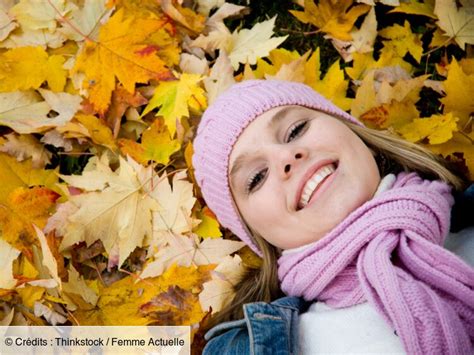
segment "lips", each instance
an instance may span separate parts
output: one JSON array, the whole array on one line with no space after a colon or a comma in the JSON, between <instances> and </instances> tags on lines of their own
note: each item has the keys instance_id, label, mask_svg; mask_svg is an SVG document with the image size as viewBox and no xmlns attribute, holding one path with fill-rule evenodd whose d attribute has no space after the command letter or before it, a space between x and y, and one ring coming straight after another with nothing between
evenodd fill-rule
<instances>
[{"instance_id":1,"label":"lips","mask_svg":"<svg viewBox=\"0 0 474 355\"><path fill-rule=\"evenodd\" d=\"M294 207L297 211L301 209L298 205L301 199L304 187L308 180L321 168L329 164L334 164L337 170L338 165L338 161L331 159L324 159L318 162L317 162L311 167L307 171L304 175L298 187L296 197L294 203ZM328 177L332 175L331 174L323 180L317 189L323 184ZM316 191L314 190L312 198L313 198Z\"/></svg>"}]
</instances>

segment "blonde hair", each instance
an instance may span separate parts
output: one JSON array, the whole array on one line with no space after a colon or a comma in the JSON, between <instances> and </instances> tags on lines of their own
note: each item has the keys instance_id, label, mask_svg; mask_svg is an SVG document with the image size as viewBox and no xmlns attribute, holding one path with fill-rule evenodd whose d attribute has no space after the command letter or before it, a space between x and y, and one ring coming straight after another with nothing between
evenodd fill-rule
<instances>
[{"instance_id":1,"label":"blonde hair","mask_svg":"<svg viewBox=\"0 0 474 355\"><path fill-rule=\"evenodd\" d=\"M466 177L452 165L426 148L417 144L409 142L386 131L381 131L357 125L341 119L354 133L358 135L375 154L381 177L391 172L404 171L414 171L424 178L432 180L439 179L449 184L456 190L461 190L465 188L468 181ZM262 252L262 266L258 269L248 269L240 281L234 288L235 296L232 302L213 317L207 327L215 325L221 322L243 318L243 304L260 301L265 302L270 302L283 295L279 287L277 272L277 262L279 255L279 250L270 244L247 224L257 245ZM391 162L387 165L379 161ZM451 171L456 171L457 175Z\"/></svg>"}]
</instances>

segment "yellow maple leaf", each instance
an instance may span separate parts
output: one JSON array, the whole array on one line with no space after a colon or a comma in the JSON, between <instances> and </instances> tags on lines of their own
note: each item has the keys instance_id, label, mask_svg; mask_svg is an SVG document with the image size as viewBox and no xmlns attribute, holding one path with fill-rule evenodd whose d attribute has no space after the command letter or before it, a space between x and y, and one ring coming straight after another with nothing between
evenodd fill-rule
<instances>
[{"instance_id":1,"label":"yellow maple leaf","mask_svg":"<svg viewBox=\"0 0 474 355\"><path fill-rule=\"evenodd\" d=\"M184 290L178 286L169 286L167 291L161 293L145 304L140 307L140 312L150 318L151 322L148 324L159 325L192 325L200 322L205 313L202 310L199 301L198 296L194 293L190 291Z\"/></svg>"},{"instance_id":2,"label":"yellow maple leaf","mask_svg":"<svg viewBox=\"0 0 474 355\"><path fill-rule=\"evenodd\" d=\"M78 207L77 211L68 217L69 223L59 251L84 240L88 246L100 239L111 259L120 266L135 248L142 245L145 235L151 235L151 211L159 209L156 201L146 194L134 168L120 156L120 168L114 172L108 167L108 161L101 164L95 160L90 161L82 175L66 176L60 176L72 186L88 189L90 192L70 197L70 201ZM100 182L92 181L91 177L100 179Z\"/></svg>"},{"instance_id":3,"label":"yellow maple leaf","mask_svg":"<svg viewBox=\"0 0 474 355\"><path fill-rule=\"evenodd\" d=\"M173 0L160 0L161 7L166 14L183 26L195 33L200 33L204 28L205 16L196 13L190 9L181 6L179 1Z\"/></svg>"},{"instance_id":4,"label":"yellow maple leaf","mask_svg":"<svg viewBox=\"0 0 474 355\"><path fill-rule=\"evenodd\" d=\"M133 159L146 166L148 165L150 161L155 161L156 163L165 165L169 163L172 154L180 150L181 146L178 140L171 138L168 130L161 120L156 119L150 127L142 133L141 140L141 144L128 139L120 139L119 142L120 148L123 153L130 155Z\"/></svg>"},{"instance_id":5,"label":"yellow maple leaf","mask_svg":"<svg viewBox=\"0 0 474 355\"><path fill-rule=\"evenodd\" d=\"M102 145L109 148L113 151L117 150L117 146L111 130L108 126L105 125L103 121L96 117L97 116L82 114L80 113L75 116L75 120L81 123L87 130L89 134L88 135L92 140L96 144Z\"/></svg>"},{"instance_id":6,"label":"yellow maple leaf","mask_svg":"<svg viewBox=\"0 0 474 355\"><path fill-rule=\"evenodd\" d=\"M4 240L8 241L13 246L21 250L25 250L35 243L37 238L32 223L44 227L48 218L54 207L59 194L47 188L37 186L29 189L23 187L19 187L11 191L6 200L0 200L0 228L2 231Z\"/></svg>"},{"instance_id":7,"label":"yellow maple leaf","mask_svg":"<svg viewBox=\"0 0 474 355\"><path fill-rule=\"evenodd\" d=\"M379 58L376 62L373 57L373 53L353 53L353 66L345 68L346 72L351 79L356 80L361 80L366 76L367 72L373 69L386 67L390 66L391 67L399 66L407 72L411 72L412 66L401 58L394 52L393 48L389 48L383 47Z\"/></svg>"},{"instance_id":8,"label":"yellow maple leaf","mask_svg":"<svg viewBox=\"0 0 474 355\"><path fill-rule=\"evenodd\" d=\"M388 13L402 13L418 15L426 16L431 18L436 19L436 15L433 14L434 9L432 1L419 2L418 0L413 0L409 2L402 2L395 8L389 11Z\"/></svg>"},{"instance_id":9,"label":"yellow maple leaf","mask_svg":"<svg viewBox=\"0 0 474 355\"><path fill-rule=\"evenodd\" d=\"M4 152L16 157L18 161L22 161L31 158L33 168L43 168L49 163L52 156L52 153L46 149L44 145L40 143L38 139L32 135L22 134L24 135L17 135L13 133L5 135L6 141L2 143L0 138L0 151Z\"/></svg>"},{"instance_id":10,"label":"yellow maple leaf","mask_svg":"<svg viewBox=\"0 0 474 355\"><path fill-rule=\"evenodd\" d=\"M204 238L218 238L222 236L222 233L219 228L219 224L216 217L210 210L206 205L202 210L198 212L197 217L201 222L198 227L193 230L193 232L200 236Z\"/></svg>"},{"instance_id":11,"label":"yellow maple leaf","mask_svg":"<svg viewBox=\"0 0 474 355\"><path fill-rule=\"evenodd\" d=\"M10 289L15 286L17 282L13 276L12 271L13 268L12 263L19 255L21 252L8 243L2 238L0 232L0 289Z\"/></svg>"},{"instance_id":12,"label":"yellow maple leaf","mask_svg":"<svg viewBox=\"0 0 474 355\"><path fill-rule=\"evenodd\" d=\"M422 43L420 39L420 35L412 33L409 22L405 21L403 26L396 24L393 26L382 29L384 30L379 31L379 35L385 38L389 39L389 41L383 41L385 47L391 49L395 51L399 57L403 58L406 53L410 53L417 62L420 62L422 53L423 53Z\"/></svg>"},{"instance_id":13,"label":"yellow maple leaf","mask_svg":"<svg viewBox=\"0 0 474 355\"><path fill-rule=\"evenodd\" d=\"M414 121L401 127L397 130L406 140L413 142L418 142L426 138L428 139L429 144L440 144L450 140L453 136L453 132L457 132L457 124L458 118L454 117L451 112L445 115L433 115L428 118L419 118L412 120Z\"/></svg>"},{"instance_id":14,"label":"yellow maple leaf","mask_svg":"<svg viewBox=\"0 0 474 355\"><path fill-rule=\"evenodd\" d=\"M276 19L276 15L273 18L256 24L250 29L235 30L232 34L232 40L230 45L227 49L229 54L229 58L235 71L239 67L239 63L244 63L255 64L258 57L263 57L267 56L269 52L281 44L288 36L278 37L271 38Z\"/></svg>"},{"instance_id":15,"label":"yellow maple leaf","mask_svg":"<svg viewBox=\"0 0 474 355\"><path fill-rule=\"evenodd\" d=\"M54 93L45 89L37 89L41 93L41 97L36 91L31 90L27 91L19 91L4 93L0 93L0 124L7 126L13 129L18 133L36 133L44 131L51 127L61 126L70 121L80 106L82 99L79 95L71 95L64 92Z\"/></svg>"},{"instance_id":16,"label":"yellow maple leaf","mask_svg":"<svg viewBox=\"0 0 474 355\"><path fill-rule=\"evenodd\" d=\"M460 119L459 124L462 128L468 121L470 116L474 111L474 73L469 73L464 71L454 57L452 61L449 65L447 77L443 84L443 86L446 96L440 100L444 105L443 113L447 113L451 112Z\"/></svg>"},{"instance_id":17,"label":"yellow maple leaf","mask_svg":"<svg viewBox=\"0 0 474 355\"><path fill-rule=\"evenodd\" d=\"M42 298L46 290L44 287L28 285L25 285L25 287L19 288L17 287L15 290L20 296L22 300L22 304L23 304L31 309L34 309L34 303Z\"/></svg>"},{"instance_id":18,"label":"yellow maple leaf","mask_svg":"<svg viewBox=\"0 0 474 355\"><path fill-rule=\"evenodd\" d=\"M454 39L459 46L464 50L466 43L474 44L474 19L473 12L474 8L472 2L466 2L465 6L458 8L455 0L437 0L435 6L434 12L437 16L439 20L437 23L442 30L447 34L444 34L450 38L447 39Z\"/></svg>"},{"instance_id":19,"label":"yellow maple leaf","mask_svg":"<svg viewBox=\"0 0 474 355\"><path fill-rule=\"evenodd\" d=\"M325 78L320 79L320 69L319 46L317 49L306 63L305 68L305 83L330 100L339 107L344 110L348 110L351 106L352 99L346 97L349 81L344 78L344 71L340 68L339 61L334 62L330 67L324 77Z\"/></svg>"},{"instance_id":20,"label":"yellow maple leaf","mask_svg":"<svg viewBox=\"0 0 474 355\"><path fill-rule=\"evenodd\" d=\"M146 115L150 111L160 106L160 108L156 115L163 117L172 137L174 137L176 130L176 121L184 117L189 117L189 111L188 106L193 107L197 109L204 110L206 106L206 100L203 89L198 85L202 79L202 75L183 73L178 80L161 82L155 90L153 96L143 111L142 116Z\"/></svg>"},{"instance_id":21,"label":"yellow maple leaf","mask_svg":"<svg viewBox=\"0 0 474 355\"><path fill-rule=\"evenodd\" d=\"M462 154L462 157L468 169L469 175L469 179L474 182L474 146L472 143L472 137L467 137L457 132L453 132L453 138L446 142L441 144L433 145L428 145L427 147L437 154L441 154L443 157L447 158L452 155L456 155L456 157Z\"/></svg>"},{"instance_id":22,"label":"yellow maple leaf","mask_svg":"<svg viewBox=\"0 0 474 355\"><path fill-rule=\"evenodd\" d=\"M62 91L66 82L66 71L62 66L66 59L60 55L54 55L48 56L47 52L41 47L22 47L20 48L15 48L5 52L0 55L0 92L34 89L38 88L46 81L50 89L55 92Z\"/></svg>"},{"instance_id":23,"label":"yellow maple leaf","mask_svg":"<svg viewBox=\"0 0 474 355\"><path fill-rule=\"evenodd\" d=\"M31 159L19 163L15 158L3 153L0 153L0 176L2 177L2 181L0 185L0 203L5 203L8 199L12 191L19 187L27 188L38 185L42 185L53 190L57 189L56 184L58 180L57 169L53 170L49 170L33 169Z\"/></svg>"},{"instance_id":24,"label":"yellow maple leaf","mask_svg":"<svg viewBox=\"0 0 474 355\"><path fill-rule=\"evenodd\" d=\"M73 313L81 325L146 325L152 323L154 319L141 312L139 307L148 302L154 297L165 291L171 286L177 286L187 291L200 290L202 283L207 281L210 277L209 272L211 268L207 266L193 267L179 267L175 265L167 270L164 274L159 277L149 278L145 280L136 278L129 276L117 281L106 287L99 283L99 298L95 309L91 310L79 310Z\"/></svg>"},{"instance_id":25,"label":"yellow maple leaf","mask_svg":"<svg viewBox=\"0 0 474 355\"><path fill-rule=\"evenodd\" d=\"M290 12L301 21L305 23L310 23L314 25L324 32L335 38L346 41L352 40L350 33L358 17L364 14L370 10L370 6L366 5L358 5L351 7L354 0L344 0L338 1L322 0L316 5L313 0L304 0L304 12L291 10Z\"/></svg>"},{"instance_id":26,"label":"yellow maple leaf","mask_svg":"<svg viewBox=\"0 0 474 355\"><path fill-rule=\"evenodd\" d=\"M116 79L121 83L128 92L134 93L136 83L145 83L152 79L161 80L173 77L163 61L157 54L158 50L154 43L148 43L148 37L165 26L166 21L152 18L145 19L129 16L124 20L124 11L120 8L100 30L98 42L86 41L84 47L77 58L74 71L81 71L85 73L87 80L85 84L89 92L89 99L99 113L104 113L108 107L111 99L111 93L115 89Z\"/></svg>"}]
</instances>

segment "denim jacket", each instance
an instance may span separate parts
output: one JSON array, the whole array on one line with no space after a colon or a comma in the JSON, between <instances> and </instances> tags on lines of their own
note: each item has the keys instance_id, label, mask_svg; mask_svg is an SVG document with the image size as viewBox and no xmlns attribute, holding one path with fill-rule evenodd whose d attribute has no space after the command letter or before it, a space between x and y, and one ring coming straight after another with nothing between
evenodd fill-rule
<instances>
[{"instance_id":1,"label":"denim jacket","mask_svg":"<svg viewBox=\"0 0 474 355\"><path fill-rule=\"evenodd\" d=\"M295 297L283 297L271 303L257 302L244 305L244 319L223 323L216 326L206 333L205 338L208 342L203 352L204 355L225 354L234 354L243 355L248 354L267 355L277 355L298 354L298 344L297 329L298 315L306 310L310 304L299 298Z\"/></svg>"},{"instance_id":2,"label":"denim jacket","mask_svg":"<svg viewBox=\"0 0 474 355\"><path fill-rule=\"evenodd\" d=\"M225 354L234 354L243 355L247 354L264 355L271 355L298 354L298 316L307 310L311 303L307 302L300 298L294 297L284 297L270 303L257 302L244 305L244 319L219 324L206 333L205 338L208 342L203 352L204 355ZM474 209L474 183L467 190L454 194L455 202L451 212L451 232L458 232L474 224L472 213ZM470 228L471 234L474 229Z\"/></svg>"}]
</instances>

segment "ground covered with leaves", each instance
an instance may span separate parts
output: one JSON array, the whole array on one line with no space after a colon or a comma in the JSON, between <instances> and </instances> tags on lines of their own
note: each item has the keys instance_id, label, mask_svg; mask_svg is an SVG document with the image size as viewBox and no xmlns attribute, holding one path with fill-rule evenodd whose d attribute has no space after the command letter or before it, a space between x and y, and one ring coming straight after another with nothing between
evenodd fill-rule
<instances>
[{"instance_id":1,"label":"ground covered with leaves","mask_svg":"<svg viewBox=\"0 0 474 355\"><path fill-rule=\"evenodd\" d=\"M304 82L371 127L388 130L394 134L427 147L453 162L469 179L474 180L474 155L472 117L474 110L474 3L470 0L430 0L418 1L386 0L252 1L196 0L2 0L0 7L0 325L191 325L199 349L201 324L233 298L232 288L246 268L258 268L261 260L227 231L221 229L212 212L205 205L192 175L192 141L202 111L234 82L256 78Z\"/></svg>"}]
</instances>

